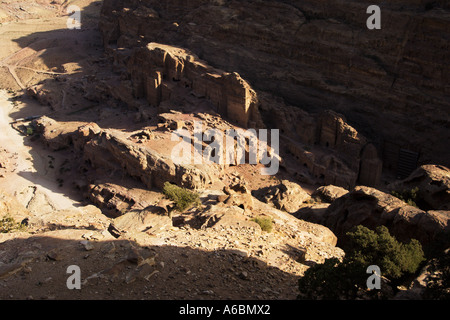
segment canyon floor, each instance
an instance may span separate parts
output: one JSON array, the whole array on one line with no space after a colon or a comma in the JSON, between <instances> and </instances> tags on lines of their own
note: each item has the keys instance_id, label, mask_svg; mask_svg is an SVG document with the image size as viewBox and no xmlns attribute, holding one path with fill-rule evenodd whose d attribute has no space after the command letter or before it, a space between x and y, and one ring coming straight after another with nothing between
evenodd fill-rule
<instances>
[{"instance_id":1,"label":"canyon floor","mask_svg":"<svg viewBox=\"0 0 450 320\"><path fill-rule=\"evenodd\" d=\"M122 133L129 133L140 129L143 125L136 121L140 114L117 105L93 103L76 94L76 84L92 76L107 77L111 68L104 56L97 20L101 3L94 1L70 1L75 5L91 8L84 12L82 30L67 30L64 10L67 1L15 2L3 1L0 8L2 17L11 17L0 26L0 104L1 108L0 129L0 185L3 209L16 221L28 224L26 230L0 234L0 299L295 299L298 293L297 280L308 267L329 257L343 255L342 250L336 247L334 235L326 228L299 220L256 200L250 214L238 207L228 207L216 199L227 182L244 176L251 189L275 185L279 180L260 176L258 167L248 165L233 167L223 173L220 187L201 192L204 211L188 214L172 217L173 221L189 221L193 223L168 223L166 216L152 215L149 227L153 232L135 231L133 227L143 225L138 215L131 213L120 232L114 229L119 223L115 217L107 217L74 187L80 175L72 150L55 151L47 146L34 134L27 134L28 117L45 116L67 123L76 123L80 126L94 122L103 128ZM59 110L27 94L30 88L43 82L47 84L46 90L60 90L61 81L68 84L68 92L61 90L62 100ZM149 205L161 203L164 198L159 190L147 190L137 182L125 176L113 183L141 195ZM80 266L81 273L81 290L69 290L66 283L71 275L66 269L72 265ZM274 221L274 230L270 233L262 231L250 218L259 214L271 215ZM209 214L219 221L211 228L205 221ZM217 210L242 216L236 220L226 214L214 215ZM312 193L313 186L304 185L304 189Z\"/></svg>"}]
</instances>

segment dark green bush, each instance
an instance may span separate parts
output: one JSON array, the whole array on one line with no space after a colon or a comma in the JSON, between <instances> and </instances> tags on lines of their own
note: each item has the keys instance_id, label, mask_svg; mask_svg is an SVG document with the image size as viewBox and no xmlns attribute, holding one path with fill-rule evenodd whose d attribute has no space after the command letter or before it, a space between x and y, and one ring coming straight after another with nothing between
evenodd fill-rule
<instances>
[{"instance_id":1,"label":"dark green bush","mask_svg":"<svg viewBox=\"0 0 450 320\"><path fill-rule=\"evenodd\" d=\"M412 273L416 272L421 263L424 261L424 253L421 244L416 239L412 239L409 243L402 243L397 241L394 237L390 235L387 227L383 226L377 227L375 232L363 226L357 226L354 231L346 234L350 237L350 246L351 253L349 257L352 261L357 262L363 265L378 265L383 272L383 275L392 279L397 279L401 277L406 273Z\"/></svg>"},{"instance_id":2,"label":"dark green bush","mask_svg":"<svg viewBox=\"0 0 450 320\"><path fill-rule=\"evenodd\" d=\"M355 298L358 291L365 283L367 275L363 266L356 264L352 264L345 260L342 262L335 258L326 259L324 263L315 265L307 270L302 278L299 279L298 284L300 293L298 299L306 299L310 300L315 299L327 300L346 299L351 299Z\"/></svg>"},{"instance_id":3,"label":"dark green bush","mask_svg":"<svg viewBox=\"0 0 450 320\"><path fill-rule=\"evenodd\" d=\"M191 207L195 205L196 206L200 204L200 199L198 193L189 190L170 183L166 181L163 188L163 194L175 203L175 207L178 211L183 212Z\"/></svg>"},{"instance_id":4,"label":"dark green bush","mask_svg":"<svg viewBox=\"0 0 450 320\"><path fill-rule=\"evenodd\" d=\"M392 195L407 203L409 205L416 207L418 207L417 203L419 199L418 200L418 196L419 188L417 187L410 190L404 190L400 192L396 191L392 191L391 194Z\"/></svg>"},{"instance_id":5,"label":"dark green bush","mask_svg":"<svg viewBox=\"0 0 450 320\"><path fill-rule=\"evenodd\" d=\"M347 233L349 240L349 245L345 250L346 254L342 262L335 258L326 260L325 263L316 265L308 269L298 283L300 292L299 298L306 299L353 299L357 297L358 292L379 297L375 291L368 293L366 289L366 282L369 275L365 272L370 265L377 265L380 269L383 277L394 282L404 276L415 273L424 259L424 255L421 244L413 238L408 244L398 242L389 232L385 226L380 226L374 231L362 226L358 226L351 232Z\"/></svg>"},{"instance_id":6,"label":"dark green bush","mask_svg":"<svg viewBox=\"0 0 450 320\"><path fill-rule=\"evenodd\" d=\"M426 288L424 296L424 299L437 300L450 300L450 248L443 252L440 256L432 260L428 270L430 271L431 275Z\"/></svg>"}]
</instances>

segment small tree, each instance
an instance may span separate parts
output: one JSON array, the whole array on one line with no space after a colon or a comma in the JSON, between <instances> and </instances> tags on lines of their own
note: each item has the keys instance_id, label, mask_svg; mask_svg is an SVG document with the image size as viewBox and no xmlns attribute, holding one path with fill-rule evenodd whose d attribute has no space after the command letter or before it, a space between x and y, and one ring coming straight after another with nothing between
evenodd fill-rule
<instances>
[{"instance_id":1,"label":"small tree","mask_svg":"<svg viewBox=\"0 0 450 320\"><path fill-rule=\"evenodd\" d=\"M342 262L335 258L326 260L324 264L318 264L308 269L298 283L300 292L299 298L314 299L353 299L357 297L358 292L365 290L367 275L366 271L368 266L376 265L382 270L382 275L390 280L399 280L402 276L416 272L420 265L424 260L424 254L420 243L414 239L406 244L398 242L389 232L385 226L380 226L374 231L362 226L357 226L352 232L348 232L349 246L345 249L346 254Z\"/></svg>"},{"instance_id":2,"label":"small tree","mask_svg":"<svg viewBox=\"0 0 450 320\"><path fill-rule=\"evenodd\" d=\"M357 226L353 232L346 233L351 238L350 245L351 256L348 258L363 265L378 265L381 269L386 277L393 279L397 279L408 273L413 274L424 260L424 254L420 242L413 238L409 243L402 243L397 241L395 237L391 236L387 227L383 226L377 227L375 232L363 226Z\"/></svg>"},{"instance_id":3,"label":"small tree","mask_svg":"<svg viewBox=\"0 0 450 320\"><path fill-rule=\"evenodd\" d=\"M170 183L166 181L163 188L163 194L175 203L175 207L178 211L183 212L193 206L196 205L196 206L200 204L200 199L198 193L189 190Z\"/></svg>"},{"instance_id":4,"label":"small tree","mask_svg":"<svg viewBox=\"0 0 450 320\"><path fill-rule=\"evenodd\" d=\"M358 291L364 284L367 276L363 266L356 263L350 263L344 259L342 262L335 258L325 259L324 264L318 264L308 269L305 273L303 277L299 279L298 284L300 293L298 299L318 299L322 300L351 299L355 297Z\"/></svg>"}]
</instances>

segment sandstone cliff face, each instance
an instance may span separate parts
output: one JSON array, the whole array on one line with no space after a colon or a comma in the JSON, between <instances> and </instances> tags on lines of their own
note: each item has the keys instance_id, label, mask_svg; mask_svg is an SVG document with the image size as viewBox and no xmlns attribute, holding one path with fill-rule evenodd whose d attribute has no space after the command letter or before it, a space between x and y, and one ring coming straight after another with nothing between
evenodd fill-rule
<instances>
[{"instance_id":1,"label":"sandstone cliff face","mask_svg":"<svg viewBox=\"0 0 450 320\"><path fill-rule=\"evenodd\" d=\"M355 187L360 177L363 184L373 186L379 183L382 163L377 153L371 153L364 166L360 164L362 152L369 141L350 125L344 115L330 110L333 106L319 107L308 112L302 109L305 105L288 99L282 93L286 90L300 91L285 78L287 73L295 72L300 67L292 65L294 57L286 57L287 43L280 48L281 37L276 39L276 32L288 33L293 23L298 30L307 20L301 12L285 4L264 2L221 2L195 1L181 7L171 1L163 5L154 2L125 2L105 1L103 8L102 20L100 24L106 49L113 57L116 70L122 74L121 83L111 94L133 107L137 99L145 99L149 106L164 108L172 107L182 110L186 107L186 96L191 95L207 101L212 110L241 127L279 129L282 137L283 155L295 156L297 168L282 163L303 181L337 185L347 188ZM264 19L271 9L285 20L277 22L276 27ZM277 90L260 84L267 80L278 86ZM200 100L191 102L192 105L206 103ZM233 71L243 72L245 77ZM302 172L304 166L309 172ZM214 67L223 68L226 72ZM197 21L199 15L203 18Z\"/></svg>"},{"instance_id":2,"label":"sandstone cliff face","mask_svg":"<svg viewBox=\"0 0 450 320\"><path fill-rule=\"evenodd\" d=\"M186 1L181 5L179 1L133 0L105 0L103 8L101 25L105 46L110 48L142 46L153 41L185 48L215 67L238 73L256 90L266 91L280 97L288 104L313 112L332 109L344 115L351 125L375 143L378 151L383 157L385 167L397 170L401 148L419 153L419 163L433 162L447 165L450 158L446 144L449 138L448 128L449 92L449 39L450 19L448 2L442 1L390 1L382 4L382 30L370 30L366 29L366 8L374 3L357 1L301 1L295 0L273 1L224 1L198 0ZM294 124L298 118L289 118Z\"/></svg>"},{"instance_id":3,"label":"sandstone cliff face","mask_svg":"<svg viewBox=\"0 0 450 320\"><path fill-rule=\"evenodd\" d=\"M150 105L157 107L164 101L169 100L177 85L183 88L191 88L194 95L198 97L204 97L208 99L218 113L245 128L250 127L254 128L262 126L258 114L256 93L252 90L249 84L236 73L228 73L213 68L188 51L170 46L156 43L151 43L144 47L135 49L127 63L127 70L131 77L135 98L145 97Z\"/></svg>"}]
</instances>

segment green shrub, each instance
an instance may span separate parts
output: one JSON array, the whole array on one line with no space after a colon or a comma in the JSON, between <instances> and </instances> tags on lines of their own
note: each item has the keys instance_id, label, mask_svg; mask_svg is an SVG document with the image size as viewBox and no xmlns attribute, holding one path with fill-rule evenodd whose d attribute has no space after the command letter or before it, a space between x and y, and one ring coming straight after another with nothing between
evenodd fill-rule
<instances>
[{"instance_id":1,"label":"green shrub","mask_svg":"<svg viewBox=\"0 0 450 320\"><path fill-rule=\"evenodd\" d=\"M319 299L321 300L352 299L356 297L358 291L365 283L367 276L364 268L360 265L348 263L348 261L341 262L336 258L325 259L324 264L318 264L311 267L305 272L304 276L298 280L298 285L300 293L298 299Z\"/></svg>"},{"instance_id":2,"label":"green shrub","mask_svg":"<svg viewBox=\"0 0 450 320\"><path fill-rule=\"evenodd\" d=\"M417 203L419 199L418 200L418 196L419 188L417 187L410 190L404 190L400 192L396 191L392 191L391 194L392 195L407 203L407 204L411 206L418 207Z\"/></svg>"},{"instance_id":3,"label":"green shrub","mask_svg":"<svg viewBox=\"0 0 450 320\"><path fill-rule=\"evenodd\" d=\"M189 190L170 183L166 181L163 188L163 194L175 203L175 207L178 211L183 212L193 206L198 206L200 203L200 199L198 193Z\"/></svg>"},{"instance_id":4,"label":"green shrub","mask_svg":"<svg viewBox=\"0 0 450 320\"><path fill-rule=\"evenodd\" d=\"M22 224L16 222L12 216L7 215L1 218L0 221L0 233L8 233L16 231L24 231L26 228L26 226Z\"/></svg>"},{"instance_id":5,"label":"green shrub","mask_svg":"<svg viewBox=\"0 0 450 320\"><path fill-rule=\"evenodd\" d=\"M348 232L349 244L345 249L346 254L342 262L335 258L326 260L325 263L316 265L308 269L298 283L300 292L299 299L355 299L360 292L378 297L376 290L370 293L366 292L367 268L371 265L376 265L380 268L382 275L394 283L400 281L401 277L415 273L425 259L421 244L413 238L409 243L400 243L391 235L385 226L380 226L374 231L362 226L357 226L352 232Z\"/></svg>"},{"instance_id":6,"label":"green shrub","mask_svg":"<svg viewBox=\"0 0 450 320\"><path fill-rule=\"evenodd\" d=\"M34 130L31 126L27 126L26 129L26 134L29 136L34 134Z\"/></svg>"},{"instance_id":7,"label":"green shrub","mask_svg":"<svg viewBox=\"0 0 450 320\"><path fill-rule=\"evenodd\" d=\"M424 253L421 244L416 239L412 239L409 243L402 243L397 241L394 237L390 235L387 227L383 226L377 227L375 232L363 226L357 226L354 231L346 234L350 237L351 245L351 254L349 258L353 261L365 265L378 265L383 272L383 275L392 279L397 279L408 273L413 274L424 260Z\"/></svg>"},{"instance_id":8,"label":"green shrub","mask_svg":"<svg viewBox=\"0 0 450 320\"><path fill-rule=\"evenodd\" d=\"M267 232L271 232L273 228L273 220L267 217L256 217L258 218L254 218L250 220L253 221L260 225L260 226L262 230Z\"/></svg>"}]
</instances>

